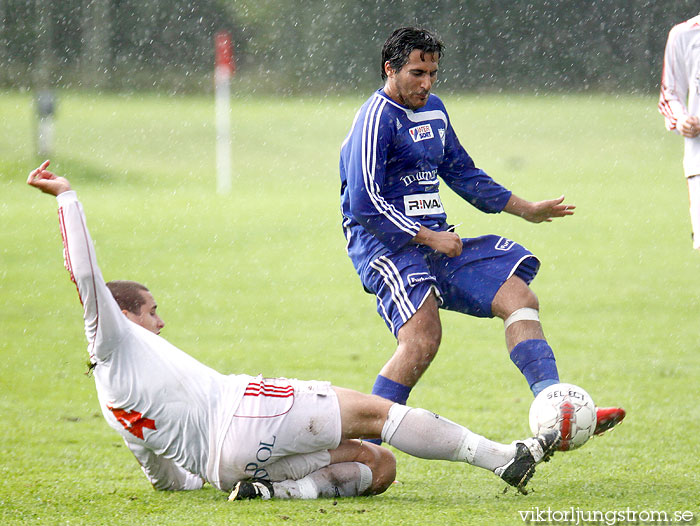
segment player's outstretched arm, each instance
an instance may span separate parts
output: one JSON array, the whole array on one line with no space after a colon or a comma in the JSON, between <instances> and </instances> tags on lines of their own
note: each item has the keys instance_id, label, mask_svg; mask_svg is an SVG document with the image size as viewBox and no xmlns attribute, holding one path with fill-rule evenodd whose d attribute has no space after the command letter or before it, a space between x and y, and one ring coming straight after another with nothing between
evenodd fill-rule
<instances>
[{"instance_id":1,"label":"player's outstretched arm","mask_svg":"<svg viewBox=\"0 0 700 526\"><path fill-rule=\"evenodd\" d=\"M574 214L575 205L565 204L563 202L565 198L562 194L559 198L535 202L530 202L512 194L504 209L505 212L521 217L530 222L536 223L547 222L551 222L553 218L562 217Z\"/></svg>"},{"instance_id":2,"label":"player's outstretched arm","mask_svg":"<svg viewBox=\"0 0 700 526\"><path fill-rule=\"evenodd\" d=\"M50 163L50 161L46 160L36 169L31 172L28 177L27 182L30 186L37 188L43 192L57 197L60 194L71 190L70 184L66 178L57 176L46 169Z\"/></svg>"},{"instance_id":3,"label":"player's outstretched arm","mask_svg":"<svg viewBox=\"0 0 700 526\"><path fill-rule=\"evenodd\" d=\"M127 323L127 319L121 311L105 283L97 262L93 243L88 230L82 207L66 178L57 176L47 170L50 161L46 161L28 175L27 183L45 193L56 196L59 209L59 218L64 249L64 263L78 289L79 296L83 307L86 337L88 341L91 360L106 360L124 335L124 327Z\"/></svg>"}]
</instances>

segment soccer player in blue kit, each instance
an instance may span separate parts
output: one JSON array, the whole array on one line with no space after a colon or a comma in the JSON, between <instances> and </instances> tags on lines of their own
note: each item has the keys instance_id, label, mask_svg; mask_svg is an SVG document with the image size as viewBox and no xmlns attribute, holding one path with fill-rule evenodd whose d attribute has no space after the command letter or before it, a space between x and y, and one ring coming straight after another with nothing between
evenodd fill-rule
<instances>
[{"instance_id":1,"label":"soccer player in blue kit","mask_svg":"<svg viewBox=\"0 0 700 526\"><path fill-rule=\"evenodd\" d=\"M510 357L525 377L534 395L560 381L554 355L544 336L539 319L539 300L529 287L541 263L528 249L506 238L492 235L461 239L447 220L440 196L441 180L468 202L485 213L507 212L537 224L573 214L575 206L564 203L564 197L536 202L524 200L502 186L477 167L458 140L443 102L431 92L444 46L430 31L405 26L394 31L383 45L381 68L384 87L375 92L357 112L349 134L343 142L340 156L341 206L348 253L366 291L376 294L378 312L397 339L397 349L378 374L372 393L405 405L410 392L437 353L442 334L439 307L479 317L498 317L504 320L506 344ZM596 435L610 429L625 417L622 408L597 408Z\"/></svg>"}]
</instances>

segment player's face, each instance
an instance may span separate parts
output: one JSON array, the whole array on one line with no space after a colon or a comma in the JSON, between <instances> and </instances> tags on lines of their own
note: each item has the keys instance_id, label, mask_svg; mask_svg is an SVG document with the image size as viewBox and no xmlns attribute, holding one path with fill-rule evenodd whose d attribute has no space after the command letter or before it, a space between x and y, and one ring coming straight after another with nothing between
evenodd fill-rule
<instances>
[{"instance_id":1,"label":"player's face","mask_svg":"<svg viewBox=\"0 0 700 526\"><path fill-rule=\"evenodd\" d=\"M387 78L384 90L387 95L397 102L413 110L423 107L427 102L433 83L437 80L438 62L438 55L433 53L426 53L415 48L409 55L407 63L398 71L394 71L389 64L389 62L385 63L385 70Z\"/></svg>"},{"instance_id":2,"label":"player's face","mask_svg":"<svg viewBox=\"0 0 700 526\"><path fill-rule=\"evenodd\" d=\"M126 311L125 314L129 319L135 323L156 334L159 334L164 325L163 321L156 312L157 305L151 293L146 291L141 291L141 295L145 302L141 307L140 313L136 314Z\"/></svg>"}]
</instances>

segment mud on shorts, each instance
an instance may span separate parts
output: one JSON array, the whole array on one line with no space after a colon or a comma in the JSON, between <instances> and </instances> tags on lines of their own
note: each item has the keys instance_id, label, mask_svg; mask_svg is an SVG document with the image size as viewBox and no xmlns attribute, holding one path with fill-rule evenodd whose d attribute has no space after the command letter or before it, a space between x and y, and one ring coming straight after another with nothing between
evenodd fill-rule
<instances>
[{"instance_id":1,"label":"mud on shorts","mask_svg":"<svg viewBox=\"0 0 700 526\"><path fill-rule=\"evenodd\" d=\"M462 239L463 249L461 255L451 258L424 245L408 245L397 252L381 256L371 262L362 276L363 285L367 291L375 294L377 298L377 311L395 336L399 330L417 311L431 292L435 291L441 308L480 317L493 317L491 305L498 290L508 278L515 274L528 284L533 280L540 266L539 260L524 247L506 238L493 235Z\"/></svg>"},{"instance_id":2,"label":"mud on shorts","mask_svg":"<svg viewBox=\"0 0 700 526\"><path fill-rule=\"evenodd\" d=\"M220 461L220 477L223 488L230 489L237 481L255 478L276 481L291 479L296 480L330 464L330 456L328 450L337 448L341 440L341 425L340 410L336 393L329 382L303 381L294 379L257 377L247 387L224 439Z\"/></svg>"}]
</instances>

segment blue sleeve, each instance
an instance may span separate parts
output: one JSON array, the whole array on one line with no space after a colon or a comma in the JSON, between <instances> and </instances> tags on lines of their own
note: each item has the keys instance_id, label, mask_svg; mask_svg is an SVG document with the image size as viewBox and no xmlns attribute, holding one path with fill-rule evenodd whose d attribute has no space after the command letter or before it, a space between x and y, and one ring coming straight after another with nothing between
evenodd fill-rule
<instances>
[{"instance_id":1,"label":"blue sleeve","mask_svg":"<svg viewBox=\"0 0 700 526\"><path fill-rule=\"evenodd\" d=\"M382 110L385 103L369 104L364 114L360 114L344 147L343 160L345 171L350 213L355 221L392 251L397 250L411 241L419 231L421 224L410 219L386 199L384 193L387 159L394 135L393 121L389 118L382 119Z\"/></svg>"},{"instance_id":2,"label":"blue sleeve","mask_svg":"<svg viewBox=\"0 0 700 526\"><path fill-rule=\"evenodd\" d=\"M513 193L496 182L482 170L476 167L472 159L461 145L451 125L446 129L444 158L438 169L438 173L448 186L465 200L480 210L487 213L496 213L501 212Z\"/></svg>"}]
</instances>

